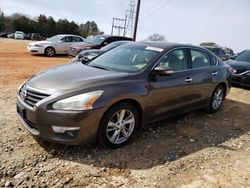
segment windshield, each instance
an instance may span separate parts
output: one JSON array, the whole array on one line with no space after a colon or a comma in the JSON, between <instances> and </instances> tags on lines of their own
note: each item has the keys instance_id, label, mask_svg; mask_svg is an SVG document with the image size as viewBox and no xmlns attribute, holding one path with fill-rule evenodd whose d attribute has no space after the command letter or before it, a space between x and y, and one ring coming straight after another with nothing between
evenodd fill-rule
<instances>
[{"instance_id":1,"label":"windshield","mask_svg":"<svg viewBox=\"0 0 250 188\"><path fill-rule=\"evenodd\" d=\"M250 51L245 51L243 52L236 57L235 60L238 61L250 62Z\"/></svg>"},{"instance_id":2,"label":"windshield","mask_svg":"<svg viewBox=\"0 0 250 188\"><path fill-rule=\"evenodd\" d=\"M138 72L148 65L154 57L155 57L163 51L164 50L160 48L148 47L140 45L133 45L129 44L127 45L123 45L107 52L98 57L88 64L89 66L98 67L110 70L114 70L114 71L130 73Z\"/></svg>"},{"instance_id":3,"label":"windshield","mask_svg":"<svg viewBox=\"0 0 250 188\"><path fill-rule=\"evenodd\" d=\"M56 42L60 39L62 38L57 35L55 36L54 36L50 38L46 39L46 41L52 42Z\"/></svg>"},{"instance_id":4,"label":"windshield","mask_svg":"<svg viewBox=\"0 0 250 188\"><path fill-rule=\"evenodd\" d=\"M101 44L105 39L105 37L101 36L95 36L93 37L87 38L85 41L85 42L93 44Z\"/></svg>"}]
</instances>

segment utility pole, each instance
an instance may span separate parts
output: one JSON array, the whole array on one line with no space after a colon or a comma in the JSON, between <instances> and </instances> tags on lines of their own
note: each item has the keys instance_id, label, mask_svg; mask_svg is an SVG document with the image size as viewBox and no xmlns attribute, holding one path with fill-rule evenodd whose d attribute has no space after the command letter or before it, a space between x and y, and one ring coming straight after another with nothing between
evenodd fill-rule
<instances>
[{"instance_id":1,"label":"utility pole","mask_svg":"<svg viewBox=\"0 0 250 188\"><path fill-rule=\"evenodd\" d=\"M128 9L126 11L126 15L128 19L127 20L126 28L125 32L125 36L133 38L134 23L135 19L135 7L136 5L135 0L130 0L130 1L128 5Z\"/></svg>"},{"instance_id":2,"label":"utility pole","mask_svg":"<svg viewBox=\"0 0 250 188\"><path fill-rule=\"evenodd\" d=\"M141 0L137 0L137 5L136 12L135 23L133 35L133 40L136 41L137 30L138 24L139 14L140 8Z\"/></svg>"}]
</instances>

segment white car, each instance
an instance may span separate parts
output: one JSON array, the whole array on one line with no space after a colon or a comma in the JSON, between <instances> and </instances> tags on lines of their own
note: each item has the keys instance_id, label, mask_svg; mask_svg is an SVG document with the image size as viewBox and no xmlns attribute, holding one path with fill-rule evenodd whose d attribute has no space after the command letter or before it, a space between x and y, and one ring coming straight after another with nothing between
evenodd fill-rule
<instances>
[{"instance_id":1,"label":"white car","mask_svg":"<svg viewBox=\"0 0 250 188\"><path fill-rule=\"evenodd\" d=\"M33 42L28 44L27 49L30 52L40 54L44 54L48 56L53 56L56 54L67 54L67 52L71 45L78 42L84 42L84 38L80 36L74 35L56 35L44 41Z\"/></svg>"},{"instance_id":2,"label":"white car","mask_svg":"<svg viewBox=\"0 0 250 188\"><path fill-rule=\"evenodd\" d=\"M21 31L16 31L14 34L14 38L17 39L22 39L23 41L25 34Z\"/></svg>"}]
</instances>

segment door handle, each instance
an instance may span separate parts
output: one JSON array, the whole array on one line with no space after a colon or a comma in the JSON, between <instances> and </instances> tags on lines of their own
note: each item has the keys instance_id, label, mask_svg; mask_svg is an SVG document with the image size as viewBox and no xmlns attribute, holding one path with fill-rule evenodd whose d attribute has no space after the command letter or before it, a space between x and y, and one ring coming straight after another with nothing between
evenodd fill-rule
<instances>
[{"instance_id":1,"label":"door handle","mask_svg":"<svg viewBox=\"0 0 250 188\"><path fill-rule=\"evenodd\" d=\"M219 73L217 72L213 72L212 75L215 76Z\"/></svg>"},{"instance_id":2,"label":"door handle","mask_svg":"<svg viewBox=\"0 0 250 188\"><path fill-rule=\"evenodd\" d=\"M185 80L185 82L189 82L188 83L193 81L194 80L190 77L187 77Z\"/></svg>"}]
</instances>

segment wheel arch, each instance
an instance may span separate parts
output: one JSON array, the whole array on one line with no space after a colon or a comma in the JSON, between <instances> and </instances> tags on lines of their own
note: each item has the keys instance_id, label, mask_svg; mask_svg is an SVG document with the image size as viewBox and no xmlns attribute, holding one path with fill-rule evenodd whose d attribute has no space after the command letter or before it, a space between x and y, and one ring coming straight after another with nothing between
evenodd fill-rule
<instances>
[{"instance_id":1,"label":"wheel arch","mask_svg":"<svg viewBox=\"0 0 250 188\"><path fill-rule=\"evenodd\" d=\"M218 84L216 88L220 86L222 86L224 89L224 93L225 91L223 99L225 99L227 92L227 84L223 82L222 82Z\"/></svg>"},{"instance_id":2,"label":"wheel arch","mask_svg":"<svg viewBox=\"0 0 250 188\"><path fill-rule=\"evenodd\" d=\"M141 122L142 124L143 112L142 108L140 104L137 100L129 98L124 98L126 99L121 99L112 104L105 112L102 117L101 120L109 110L114 106L120 103L128 103L134 106L137 110L139 115L140 121L139 127L138 128L140 129L142 127Z\"/></svg>"}]
</instances>

